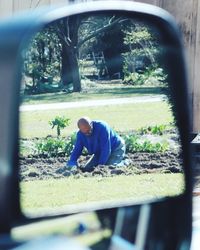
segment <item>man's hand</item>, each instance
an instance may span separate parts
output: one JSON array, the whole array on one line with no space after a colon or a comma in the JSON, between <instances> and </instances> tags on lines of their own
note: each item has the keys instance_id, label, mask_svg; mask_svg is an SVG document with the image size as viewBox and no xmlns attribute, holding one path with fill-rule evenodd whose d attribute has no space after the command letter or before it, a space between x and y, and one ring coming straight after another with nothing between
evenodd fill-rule
<instances>
[{"instance_id":1,"label":"man's hand","mask_svg":"<svg viewBox=\"0 0 200 250\"><path fill-rule=\"evenodd\" d=\"M72 163L70 165L70 162L67 162L66 165L67 170L72 171L76 171L77 169L77 165Z\"/></svg>"},{"instance_id":2,"label":"man's hand","mask_svg":"<svg viewBox=\"0 0 200 250\"><path fill-rule=\"evenodd\" d=\"M71 166L67 168L69 169L67 170L73 171L71 172L77 171L77 166Z\"/></svg>"}]
</instances>

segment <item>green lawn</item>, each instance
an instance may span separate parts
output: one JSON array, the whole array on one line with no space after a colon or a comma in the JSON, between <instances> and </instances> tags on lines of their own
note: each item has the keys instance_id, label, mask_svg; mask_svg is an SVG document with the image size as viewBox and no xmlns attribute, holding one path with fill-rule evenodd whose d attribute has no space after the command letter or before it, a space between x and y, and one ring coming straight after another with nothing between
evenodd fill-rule
<instances>
[{"instance_id":1,"label":"green lawn","mask_svg":"<svg viewBox=\"0 0 200 250\"><path fill-rule=\"evenodd\" d=\"M25 182L20 182L22 208L24 212L35 212L39 209L46 208L57 208L68 205L97 202L114 201L119 201L125 199L142 200L140 199L158 198L166 196L171 196L179 194L184 190L183 175L181 174L144 174L140 175L108 177L107 178L97 177L83 178L77 179L71 177L60 179L41 180Z\"/></svg>"},{"instance_id":2,"label":"green lawn","mask_svg":"<svg viewBox=\"0 0 200 250\"><path fill-rule=\"evenodd\" d=\"M142 87L127 86L120 84L98 84L97 82L96 87L87 88L89 89L79 93L67 93L61 92L55 93L51 93L35 95L23 95L22 98L23 104L33 104L50 103L61 102L82 101L86 100L103 99L109 99L114 98L129 97L145 95L153 95L162 94L164 90L163 88L159 87L151 86L147 87L141 86Z\"/></svg>"},{"instance_id":3,"label":"green lawn","mask_svg":"<svg viewBox=\"0 0 200 250\"><path fill-rule=\"evenodd\" d=\"M77 130L76 124L78 119L83 116L88 116L92 119L100 119L104 120L110 124L114 129L118 131L125 132L137 129L146 126L162 124L167 124L173 121L172 116L169 106L166 102L152 102L147 103L123 104L118 105L89 107L79 108L75 108L64 110L35 111L27 112L20 112L20 138L46 137L48 135L56 135L56 131L52 130L48 122L53 119L57 116L64 116L70 118L71 122L70 126L64 129L62 133L63 136L66 136Z\"/></svg>"}]
</instances>

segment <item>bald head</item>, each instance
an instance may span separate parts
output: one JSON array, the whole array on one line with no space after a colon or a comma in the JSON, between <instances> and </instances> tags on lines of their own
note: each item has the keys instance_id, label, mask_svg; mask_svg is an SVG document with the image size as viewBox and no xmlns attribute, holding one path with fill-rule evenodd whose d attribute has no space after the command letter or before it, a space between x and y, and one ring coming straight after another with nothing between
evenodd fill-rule
<instances>
[{"instance_id":1,"label":"bald head","mask_svg":"<svg viewBox=\"0 0 200 250\"><path fill-rule=\"evenodd\" d=\"M81 125L90 125L91 121L90 118L87 117L83 117L79 119L77 123L78 129L80 126Z\"/></svg>"},{"instance_id":2,"label":"bald head","mask_svg":"<svg viewBox=\"0 0 200 250\"><path fill-rule=\"evenodd\" d=\"M90 119L91 118L85 117L83 117L78 120L77 125L79 129L83 134L87 135L91 135L92 131L92 123Z\"/></svg>"}]
</instances>

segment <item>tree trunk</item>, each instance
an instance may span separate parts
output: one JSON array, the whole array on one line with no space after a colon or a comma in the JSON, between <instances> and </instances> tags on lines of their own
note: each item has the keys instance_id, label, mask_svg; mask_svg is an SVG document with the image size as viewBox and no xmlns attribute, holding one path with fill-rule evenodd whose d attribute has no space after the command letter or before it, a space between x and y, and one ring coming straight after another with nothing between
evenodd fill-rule
<instances>
[{"instance_id":1,"label":"tree trunk","mask_svg":"<svg viewBox=\"0 0 200 250\"><path fill-rule=\"evenodd\" d=\"M78 59L76 53L76 52L73 48L69 47L64 44L63 43L62 60L62 68L61 75L63 84L66 85L72 83L73 83L73 91L76 92L80 92L81 90L81 83L79 70Z\"/></svg>"},{"instance_id":2,"label":"tree trunk","mask_svg":"<svg viewBox=\"0 0 200 250\"><path fill-rule=\"evenodd\" d=\"M68 57L71 70L71 73L73 85L73 91L76 92L80 92L81 90L81 82L79 70L78 60L76 52L72 49L71 48L68 52L69 58Z\"/></svg>"},{"instance_id":3,"label":"tree trunk","mask_svg":"<svg viewBox=\"0 0 200 250\"><path fill-rule=\"evenodd\" d=\"M62 20L64 21L59 24L58 25L58 30L60 30L60 33L58 33L60 40L62 44L62 54L61 52L62 59L61 78L64 85L66 85L70 83L73 83L73 91L76 92L80 92L81 90L81 82L80 78L78 60L77 56L77 52L78 48L77 49L78 37L78 31L80 24L80 18L76 16L72 17L64 19Z\"/></svg>"},{"instance_id":4,"label":"tree trunk","mask_svg":"<svg viewBox=\"0 0 200 250\"><path fill-rule=\"evenodd\" d=\"M72 71L70 66L69 57L71 57L67 54L67 50L65 44L63 44L62 47L61 58L62 56L61 61L61 77L62 83L65 87L66 86L71 83L73 82L72 75Z\"/></svg>"}]
</instances>

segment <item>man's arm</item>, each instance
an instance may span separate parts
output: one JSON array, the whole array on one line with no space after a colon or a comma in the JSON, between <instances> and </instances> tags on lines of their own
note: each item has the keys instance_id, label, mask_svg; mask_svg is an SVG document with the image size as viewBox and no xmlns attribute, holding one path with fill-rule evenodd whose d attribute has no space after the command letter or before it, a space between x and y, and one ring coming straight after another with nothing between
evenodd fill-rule
<instances>
[{"instance_id":1,"label":"man's arm","mask_svg":"<svg viewBox=\"0 0 200 250\"><path fill-rule=\"evenodd\" d=\"M77 167L77 160L80 156L82 152L83 148L83 144L79 133L77 133L76 142L75 141L75 146L72 152L69 160L67 164L69 166L74 166L76 165Z\"/></svg>"}]
</instances>

